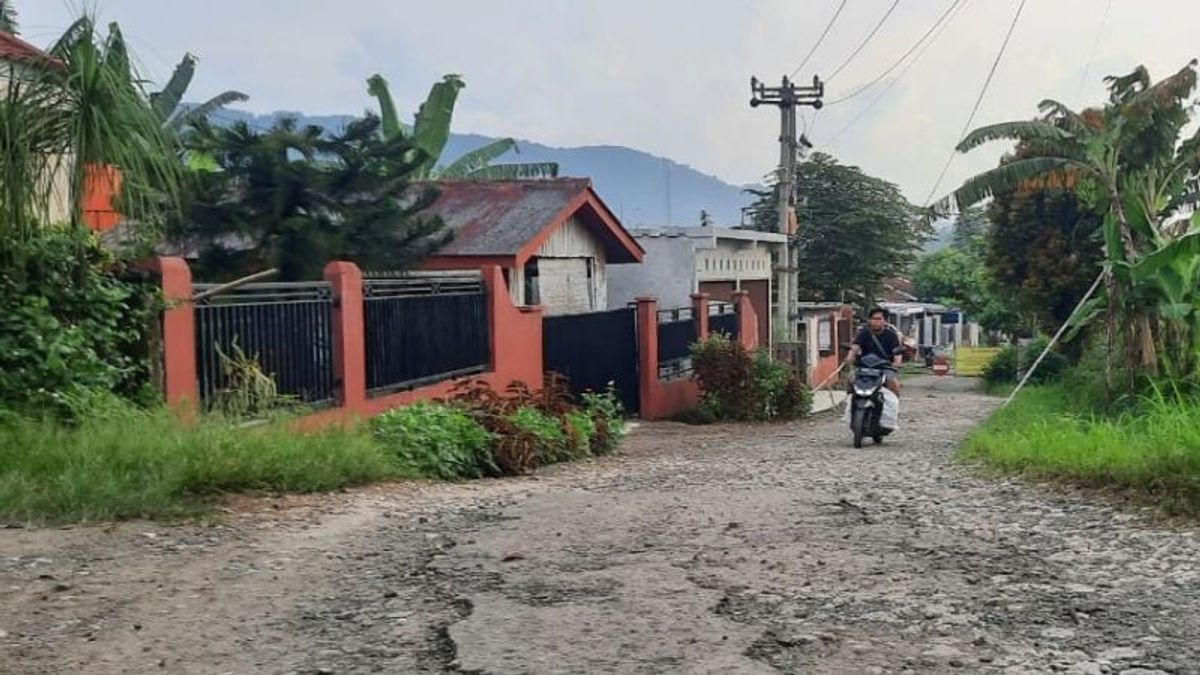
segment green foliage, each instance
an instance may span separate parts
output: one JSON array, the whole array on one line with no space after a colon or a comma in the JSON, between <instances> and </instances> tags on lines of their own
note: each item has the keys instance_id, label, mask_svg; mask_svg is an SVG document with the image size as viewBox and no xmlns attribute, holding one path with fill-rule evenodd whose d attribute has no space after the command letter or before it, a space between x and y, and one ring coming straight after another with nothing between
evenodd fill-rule
<instances>
[{"instance_id":1,"label":"green foliage","mask_svg":"<svg viewBox=\"0 0 1200 675\"><path fill-rule=\"evenodd\" d=\"M213 113L230 104L248 100L248 96L238 91L226 91L198 105L181 108L180 104L194 76L197 60L192 54L185 54L181 61L175 68L171 78L162 91L152 93L149 97L150 103L166 128L178 131L199 120L205 119Z\"/></svg>"},{"instance_id":2,"label":"green foliage","mask_svg":"<svg viewBox=\"0 0 1200 675\"><path fill-rule=\"evenodd\" d=\"M895 185L864 173L857 167L840 164L828 154L816 153L797 167L795 186L799 229L797 251L800 291L805 296L816 300L841 299L846 291L855 291L872 299L884 280L904 272L915 259L924 238L930 231ZM756 192L760 199L752 206L755 227L772 231L776 230L774 192Z\"/></svg>"},{"instance_id":3,"label":"green foliage","mask_svg":"<svg viewBox=\"0 0 1200 675\"><path fill-rule=\"evenodd\" d=\"M418 475L447 480L479 477L490 472L489 448L493 439L491 434L463 410L444 405L419 402L412 405L392 410L374 419L372 425L376 436L390 452L394 453L403 468Z\"/></svg>"},{"instance_id":4,"label":"green foliage","mask_svg":"<svg viewBox=\"0 0 1200 675\"><path fill-rule=\"evenodd\" d=\"M1169 512L1200 513L1200 429L1194 422L1200 411L1200 398L1155 390L1123 413L1104 415L1088 407L1072 384L1028 388L1010 405L1002 409L968 437L961 454L966 459L1038 480L1058 480L1090 487L1125 491L1139 500L1157 504Z\"/></svg>"},{"instance_id":5,"label":"green foliage","mask_svg":"<svg viewBox=\"0 0 1200 675\"><path fill-rule=\"evenodd\" d=\"M0 0L0 30L13 34L19 33L18 16L12 0Z\"/></svg>"},{"instance_id":6,"label":"green foliage","mask_svg":"<svg viewBox=\"0 0 1200 675\"><path fill-rule=\"evenodd\" d=\"M563 461L571 458L570 447L564 427L564 421L531 406L522 406L509 414L508 419L518 431L535 439L536 450L540 463L548 464Z\"/></svg>"},{"instance_id":7,"label":"green foliage","mask_svg":"<svg viewBox=\"0 0 1200 675\"><path fill-rule=\"evenodd\" d=\"M1037 183L1018 188L999 191L987 210L993 226L988 236L984 260L998 292L1008 299L1020 314L1029 316L1035 329L1050 333L1057 330L1070 316L1097 274L1103 255L1100 237L1101 216L1085 206L1073 190ZM1030 155L1036 146L1020 144L1016 153L1017 158Z\"/></svg>"},{"instance_id":8,"label":"green foliage","mask_svg":"<svg viewBox=\"0 0 1200 675\"><path fill-rule=\"evenodd\" d=\"M971 178L934 208L942 213L952 206L962 207L1019 189L1069 188L1090 212L1103 215L1099 236L1109 271L1103 301L1076 324L1104 315L1110 354L1119 340L1124 350L1125 375L1132 390L1139 374L1156 375L1161 365L1171 369L1178 354L1191 349L1189 328L1182 329L1169 299L1146 304L1146 280L1133 278L1129 271L1143 259L1186 233L1176 217L1197 205L1195 178L1200 167L1200 130L1181 141L1183 131L1192 120L1197 61L1193 61L1178 72L1155 83L1143 66L1124 76L1106 77L1110 95L1103 107L1076 112L1051 99L1039 104L1044 119L993 124L973 131L958 147L964 152L992 140L1014 140L1022 143L1023 156L1008 159L998 167ZM1164 361L1157 350L1162 343L1168 355Z\"/></svg>"},{"instance_id":9,"label":"green foliage","mask_svg":"<svg viewBox=\"0 0 1200 675\"><path fill-rule=\"evenodd\" d=\"M1050 342L1046 337L1038 337L1019 348L1009 345L1002 349L985 367L982 375L983 379L990 384L1015 383L1034 363ZM1030 376L1029 384L1037 384L1059 382L1068 371L1070 364L1070 360L1056 348L1047 353L1035 372Z\"/></svg>"},{"instance_id":10,"label":"green foliage","mask_svg":"<svg viewBox=\"0 0 1200 675\"><path fill-rule=\"evenodd\" d=\"M447 166L441 166L442 153L449 138L453 114L459 92L466 86L460 75L449 74L433 85L425 101L419 108L411 128L401 122L386 79L377 74L368 79L368 93L379 101L383 135L390 139L408 139L419 153L414 178L418 180L501 180L551 178L558 176L558 165L553 163L506 164L494 165L493 161L511 150L518 151L515 140L508 138L500 139L468 153Z\"/></svg>"},{"instance_id":11,"label":"green foliage","mask_svg":"<svg viewBox=\"0 0 1200 675\"><path fill-rule=\"evenodd\" d=\"M156 308L152 286L118 279L119 266L88 232L77 228L47 228L35 239L10 242L6 251L10 261L0 279L0 373L0 407L31 414L70 418L79 406L98 395L115 392L134 397L149 380L146 334Z\"/></svg>"},{"instance_id":12,"label":"green foliage","mask_svg":"<svg viewBox=\"0 0 1200 675\"><path fill-rule=\"evenodd\" d=\"M703 395L699 419L739 421L762 421L776 419L793 419L807 415L811 409L811 394L791 369L775 361L764 350L752 354L740 343L721 336L712 336L692 346L693 369Z\"/></svg>"},{"instance_id":13,"label":"green foliage","mask_svg":"<svg viewBox=\"0 0 1200 675\"><path fill-rule=\"evenodd\" d=\"M80 417L77 425L65 426L51 420L37 421L13 417L0 421L0 523L48 523L145 518L174 518L202 514L225 493L253 491L309 493L402 476L395 462L364 428L332 429L312 434L298 434L283 422L246 428L214 418L184 426L166 409L137 409L121 401L110 402Z\"/></svg>"},{"instance_id":14,"label":"green foliage","mask_svg":"<svg viewBox=\"0 0 1200 675\"><path fill-rule=\"evenodd\" d=\"M984 262L984 240L980 234L967 235L965 230L956 228L955 243L921 258L915 266L912 278L916 294L923 299L935 301L964 310L971 319L978 322L986 330L1016 332L1020 327L1020 318L1005 294L998 292L994 281Z\"/></svg>"},{"instance_id":15,"label":"green foliage","mask_svg":"<svg viewBox=\"0 0 1200 675\"><path fill-rule=\"evenodd\" d=\"M88 15L72 24L48 52L64 66L28 69L28 77L12 80L0 98L0 236L5 241L34 237L38 228L65 217L54 213L54 204L62 198L60 185L66 185L66 203L71 206L64 219L75 225L81 224L83 197L87 192L89 172L100 167L118 167L122 178L117 206L130 222L141 226L129 232L139 242L151 236L167 212L178 209L185 175L174 137L163 130L159 116L153 109L119 27L112 23L105 35Z\"/></svg>"},{"instance_id":16,"label":"green foliage","mask_svg":"<svg viewBox=\"0 0 1200 675\"><path fill-rule=\"evenodd\" d=\"M503 395L481 380L466 381L457 385L448 403L464 411L492 435L491 456L495 475L517 475L526 473L543 464L614 452L624 433L623 409L614 392L584 394L582 407L572 401L563 378L550 373L541 390L535 391L521 383L512 383Z\"/></svg>"},{"instance_id":17,"label":"green foliage","mask_svg":"<svg viewBox=\"0 0 1200 675\"><path fill-rule=\"evenodd\" d=\"M272 267L279 267L282 280L316 279L329 259L347 259L373 269L404 269L450 240L440 219L420 216L438 194L432 189L410 190L408 182L420 160L414 159L413 146L403 138L384 140L379 133L380 119L369 117L351 123L342 133L331 136L318 127L298 128L293 119L285 119L263 134L252 130L243 122L221 129L200 121L186 140L188 148L212 159L219 170L198 174L195 193L181 217L171 223L170 236L180 248L198 248L197 277L215 281L230 279Z\"/></svg>"},{"instance_id":18,"label":"green foliage","mask_svg":"<svg viewBox=\"0 0 1200 675\"><path fill-rule=\"evenodd\" d=\"M232 346L232 354L226 354L217 347L218 360L227 385L217 393L213 409L229 419L242 419L270 414L289 401L288 397L280 395L274 379L262 370L261 365L254 356L246 355L235 340Z\"/></svg>"},{"instance_id":19,"label":"green foliage","mask_svg":"<svg viewBox=\"0 0 1200 675\"><path fill-rule=\"evenodd\" d=\"M594 433L591 440L591 452L598 456L612 453L616 450L625 433L625 412L614 387L611 383L605 392L597 393L584 393L582 397L584 410L590 415L594 426Z\"/></svg>"}]
</instances>

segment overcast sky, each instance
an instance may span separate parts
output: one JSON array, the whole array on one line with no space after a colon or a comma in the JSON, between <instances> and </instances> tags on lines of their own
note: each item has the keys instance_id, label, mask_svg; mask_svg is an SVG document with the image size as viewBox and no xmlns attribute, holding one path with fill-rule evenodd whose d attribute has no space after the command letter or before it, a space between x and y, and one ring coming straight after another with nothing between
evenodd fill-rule
<instances>
[{"instance_id":1,"label":"overcast sky","mask_svg":"<svg viewBox=\"0 0 1200 675\"><path fill-rule=\"evenodd\" d=\"M162 82L185 50L201 58L190 100L235 88L251 95L248 107L256 112L357 113L372 106L363 81L377 71L388 77L401 111L414 111L433 81L446 73L461 73L466 81L455 121L455 131L512 136L560 146L616 143L666 156L733 183L754 182L778 161L778 111L748 106L750 75L773 82L798 67L841 0L656 0L232 0L16 0L25 37L38 44L48 44L84 4L97 7L103 20L119 20L150 78ZM1145 64L1157 78L1177 70L1199 54L1200 3L1195 0L1114 0L1101 27L1108 0L1029 0L974 124L1031 116L1038 101L1051 96L1076 107L1102 98L1102 76ZM885 96L832 143L831 150L841 160L898 183L912 201L923 204L960 133L1020 0L967 0L947 28ZM834 100L876 77L919 39L953 0L903 0L861 54L827 86L827 100ZM851 0L798 80L833 73L890 7L892 0ZM865 109L890 80L810 118L809 136L819 148ZM938 196L972 172L993 164L1002 147L956 157Z\"/></svg>"}]
</instances>

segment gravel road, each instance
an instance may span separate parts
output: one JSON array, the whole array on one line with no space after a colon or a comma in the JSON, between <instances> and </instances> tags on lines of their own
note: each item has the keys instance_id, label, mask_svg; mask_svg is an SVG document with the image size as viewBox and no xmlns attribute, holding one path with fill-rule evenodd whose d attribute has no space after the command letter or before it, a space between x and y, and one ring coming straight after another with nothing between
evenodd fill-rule
<instances>
[{"instance_id":1,"label":"gravel road","mask_svg":"<svg viewBox=\"0 0 1200 675\"><path fill-rule=\"evenodd\" d=\"M1088 498L980 475L951 461L953 449L998 401L972 392L968 380L923 378L907 383L901 411L903 428L880 448L851 449L848 429L832 414L789 425L687 427L670 424L641 425L618 456L551 468L531 477L459 484L398 484L323 496L240 500L215 523L179 525L136 523L66 529L0 530L0 672L25 675L135 673L904 673L1200 673L1200 543L1191 528L1171 527Z\"/></svg>"}]
</instances>

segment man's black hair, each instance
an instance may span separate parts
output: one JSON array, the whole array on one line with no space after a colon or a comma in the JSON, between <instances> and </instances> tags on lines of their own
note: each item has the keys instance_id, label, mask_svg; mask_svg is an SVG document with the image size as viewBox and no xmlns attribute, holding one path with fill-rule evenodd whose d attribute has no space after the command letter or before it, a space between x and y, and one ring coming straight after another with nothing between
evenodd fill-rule
<instances>
[{"instance_id":1,"label":"man's black hair","mask_svg":"<svg viewBox=\"0 0 1200 675\"><path fill-rule=\"evenodd\" d=\"M868 319L872 317L876 314L882 314L886 320L887 314L886 310L879 306L874 306L868 311L867 316Z\"/></svg>"}]
</instances>

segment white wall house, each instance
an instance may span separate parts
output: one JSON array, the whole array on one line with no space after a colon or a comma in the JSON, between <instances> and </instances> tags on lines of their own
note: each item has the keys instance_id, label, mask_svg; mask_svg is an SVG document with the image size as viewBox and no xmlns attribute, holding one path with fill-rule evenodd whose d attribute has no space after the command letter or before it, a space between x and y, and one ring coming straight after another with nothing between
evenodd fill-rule
<instances>
[{"instance_id":1,"label":"white wall house","mask_svg":"<svg viewBox=\"0 0 1200 675\"><path fill-rule=\"evenodd\" d=\"M440 217L454 234L454 240L423 263L426 269L475 269L492 264L503 268L511 297L517 305L540 305L547 316L603 311L609 307L608 277L614 269L637 266L645 253L600 199L586 178L512 181L457 181L435 184L441 195L422 215Z\"/></svg>"},{"instance_id":2,"label":"white wall house","mask_svg":"<svg viewBox=\"0 0 1200 675\"><path fill-rule=\"evenodd\" d=\"M730 301L735 291L746 291L760 319L759 336L770 336L773 319L779 313L774 301L777 295L773 259L786 245L786 235L775 233L713 227L634 229L632 235L646 252L643 265L616 267L610 270L608 280L608 307L621 307L641 296L658 297L660 308L690 307L692 293L708 293L713 300Z\"/></svg>"}]
</instances>

